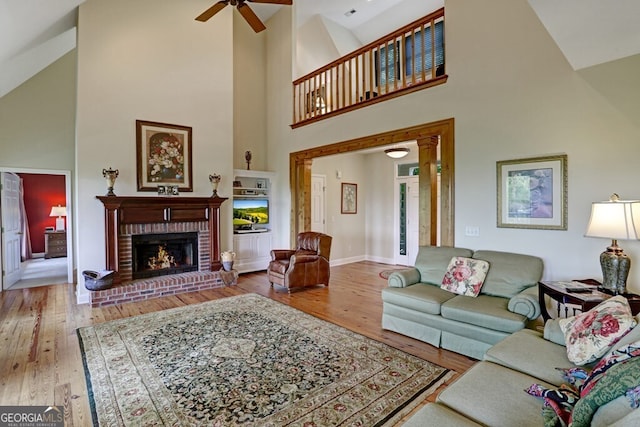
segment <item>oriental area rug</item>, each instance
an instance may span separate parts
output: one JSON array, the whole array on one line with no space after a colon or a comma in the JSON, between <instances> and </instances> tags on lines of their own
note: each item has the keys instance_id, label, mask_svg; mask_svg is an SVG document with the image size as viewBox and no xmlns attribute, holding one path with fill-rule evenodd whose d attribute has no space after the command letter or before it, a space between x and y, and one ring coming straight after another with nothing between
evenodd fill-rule
<instances>
[{"instance_id":1,"label":"oriental area rug","mask_svg":"<svg viewBox=\"0 0 640 427\"><path fill-rule=\"evenodd\" d=\"M141 426L154 425L177 426L386 426L395 423L452 375L448 370L302 312L283 304L255 294L248 294L127 318L78 329L94 425L103 426Z\"/></svg>"}]
</instances>

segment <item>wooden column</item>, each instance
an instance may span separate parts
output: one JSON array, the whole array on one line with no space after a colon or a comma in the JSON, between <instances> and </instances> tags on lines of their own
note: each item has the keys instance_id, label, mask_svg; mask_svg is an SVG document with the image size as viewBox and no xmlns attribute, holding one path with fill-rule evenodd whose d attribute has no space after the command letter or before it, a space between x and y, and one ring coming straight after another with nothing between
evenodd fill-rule
<instances>
[{"instance_id":1,"label":"wooden column","mask_svg":"<svg viewBox=\"0 0 640 427\"><path fill-rule=\"evenodd\" d=\"M437 246L437 221L432 219L438 218L437 203L437 157L438 136L431 137L417 140L419 148L419 166L420 170L419 185L419 211L422 215L419 215L419 245L423 246L426 245Z\"/></svg>"}]
</instances>

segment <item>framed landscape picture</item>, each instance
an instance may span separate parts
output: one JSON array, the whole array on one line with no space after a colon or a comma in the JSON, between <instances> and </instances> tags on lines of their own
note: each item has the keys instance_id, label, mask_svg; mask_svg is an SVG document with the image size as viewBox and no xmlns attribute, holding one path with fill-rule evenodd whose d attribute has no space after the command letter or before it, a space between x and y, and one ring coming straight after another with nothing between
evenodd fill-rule
<instances>
[{"instance_id":1,"label":"framed landscape picture","mask_svg":"<svg viewBox=\"0 0 640 427\"><path fill-rule=\"evenodd\" d=\"M192 127L137 120L136 125L137 191L157 191L159 185L169 185L176 186L180 191L187 192L193 191L192 178Z\"/></svg>"},{"instance_id":2,"label":"framed landscape picture","mask_svg":"<svg viewBox=\"0 0 640 427\"><path fill-rule=\"evenodd\" d=\"M341 214L357 214L357 184L349 183L342 183L341 190Z\"/></svg>"},{"instance_id":3,"label":"framed landscape picture","mask_svg":"<svg viewBox=\"0 0 640 427\"><path fill-rule=\"evenodd\" d=\"M497 227L563 230L567 230L567 155L556 155L542 157L501 161L497 161Z\"/></svg>"}]
</instances>

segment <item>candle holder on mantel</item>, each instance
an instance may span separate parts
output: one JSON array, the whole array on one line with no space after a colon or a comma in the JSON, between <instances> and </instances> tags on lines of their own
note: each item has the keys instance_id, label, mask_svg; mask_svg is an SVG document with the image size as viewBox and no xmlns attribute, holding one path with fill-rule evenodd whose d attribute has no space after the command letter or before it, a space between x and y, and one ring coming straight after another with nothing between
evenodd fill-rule
<instances>
[{"instance_id":1,"label":"candle holder on mantel","mask_svg":"<svg viewBox=\"0 0 640 427\"><path fill-rule=\"evenodd\" d=\"M119 170L118 169L114 170L110 167L107 171L107 169L103 169L103 176L106 180L108 188L108 192L107 192L106 196L114 196L116 195L113 190L114 190L115 181L119 174Z\"/></svg>"},{"instance_id":2,"label":"candle holder on mantel","mask_svg":"<svg viewBox=\"0 0 640 427\"><path fill-rule=\"evenodd\" d=\"M211 183L213 192L212 196L215 197L219 194L217 194L217 190L220 180L221 182L221 176L218 174L214 173L214 174L209 175L209 180Z\"/></svg>"}]
</instances>

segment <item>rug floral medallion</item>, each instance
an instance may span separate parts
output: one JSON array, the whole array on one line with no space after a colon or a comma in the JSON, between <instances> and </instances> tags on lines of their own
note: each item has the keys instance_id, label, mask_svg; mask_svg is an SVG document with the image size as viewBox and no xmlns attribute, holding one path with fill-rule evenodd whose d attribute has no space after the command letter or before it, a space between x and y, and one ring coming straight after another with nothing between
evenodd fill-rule
<instances>
[{"instance_id":1,"label":"rug floral medallion","mask_svg":"<svg viewBox=\"0 0 640 427\"><path fill-rule=\"evenodd\" d=\"M101 426L224 426L241 425L264 426L382 426L395 422L451 376L448 370L254 293L137 316L78 329L94 422Z\"/></svg>"}]
</instances>

